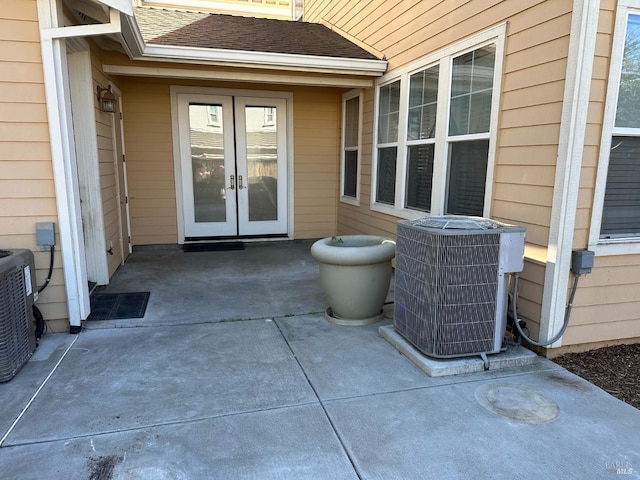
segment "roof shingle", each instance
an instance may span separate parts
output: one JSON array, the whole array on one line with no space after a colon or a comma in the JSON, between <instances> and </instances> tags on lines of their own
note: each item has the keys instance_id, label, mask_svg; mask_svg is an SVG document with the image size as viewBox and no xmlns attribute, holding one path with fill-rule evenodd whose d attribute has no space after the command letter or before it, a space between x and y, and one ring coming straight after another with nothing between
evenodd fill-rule
<instances>
[{"instance_id":1,"label":"roof shingle","mask_svg":"<svg viewBox=\"0 0 640 480\"><path fill-rule=\"evenodd\" d=\"M323 25L312 23L227 15L168 10L148 7L137 7L135 11L135 16L146 43L160 45L262 52L371 60L376 60L376 57Z\"/></svg>"}]
</instances>

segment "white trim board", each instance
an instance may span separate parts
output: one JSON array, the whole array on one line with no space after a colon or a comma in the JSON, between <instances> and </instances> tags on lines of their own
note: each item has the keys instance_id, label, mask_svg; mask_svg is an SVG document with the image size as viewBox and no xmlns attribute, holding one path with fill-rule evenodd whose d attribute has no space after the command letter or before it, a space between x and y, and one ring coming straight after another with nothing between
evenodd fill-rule
<instances>
[{"instance_id":1,"label":"white trim board","mask_svg":"<svg viewBox=\"0 0 640 480\"><path fill-rule=\"evenodd\" d=\"M344 88L367 88L373 86L373 80L366 78L349 78L303 75L284 75L265 73L252 73L209 70L194 70L182 68L173 68L146 66L132 66L108 64L103 64L103 70L106 74L120 76L148 77L199 80L213 80L287 85L299 85L322 86Z\"/></svg>"},{"instance_id":2,"label":"white trim board","mask_svg":"<svg viewBox=\"0 0 640 480\"><path fill-rule=\"evenodd\" d=\"M617 8L614 27L610 64L601 139L591 220L589 234L589 249L594 251L597 256L607 255L640 254L640 239L631 237L627 238L605 239L600 238L603 208L608 172L611 141L614 129L621 134L628 130L632 131L628 133L636 133L637 129L629 129L615 128L615 117L618 99L619 87L626 34L627 17L629 13L640 14L640 0L620 0Z\"/></svg>"},{"instance_id":3,"label":"white trim board","mask_svg":"<svg viewBox=\"0 0 640 480\"><path fill-rule=\"evenodd\" d=\"M563 103L549 238L539 332L539 341L545 341L553 337L560 329L563 323L566 306L578 196L591 83L600 5L600 0L574 0ZM562 345L562 338L551 347L558 347Z\"/></svg>"},{"instance_id":4,"label":"white trim board","mask_svg":"<svg viewBox=\"0 0 640 480\"><path fill-rule=\"evenodd\" d=\"M448 163L447 145L457 141L466 141L476 139L485 139L489 141L483 215L489 217L490 213L495 163L495 145L497 141L497 122L499 111L504 49L504 40L506 33L506 23L502 23L484 31L461 40L422 57L377 79L374 97L374 115L371 182L370 189L370 210L406 219L414 219L430 215L441 215L445 210ZM434 162L430 213L404 207L407 184L407 148L416 142L406 140L410 75L439 64L439 79L447 79L439 85L438 91L435 135L433 139L435 159L443 159ZM494 43L496 47L494 71L494 79L489 132L453 137L448 134L449 114L449 92L451 81L451 58ZM396 163L395 201L393 205L377 202L378 168L378 148L384 146L378 143L379 101L381 87L400 81L399 114L397 141L383 145L398 147L397 159L405 159Z\"/></svg>"},{"instance_id":5,"label":"white trim board","mask_svg":"<svg viewBox=\"0 0 640 480\"><path fill-rule=\"evenodd\" d=\"M386 71L387 62L383 60L374 60L306 55L219 49L176 46L163 46L146 43L141 57L133 60L178 61L182 63L191 62L219 65L237 66L262 69L267 68L274 69L355 75L380 76Z\"/></svg>"},{"instance_id":6,"label":"white trim board","mask_svg":"<svg viewBox=\"0 0 640 480\"><path fill-rule=\"evenodd\" d=\"M62 40L43 38L41 42L42 57L54 180L58 213L59 230L69 322L72 327L79 327L82 320L87 318L90 312L81 216L75 151L73 147L73 138L68 83L65 45ZM61 14L57 0L37 0L38 17L41 28L56 28Z\"/></svg>"}]
</instances>

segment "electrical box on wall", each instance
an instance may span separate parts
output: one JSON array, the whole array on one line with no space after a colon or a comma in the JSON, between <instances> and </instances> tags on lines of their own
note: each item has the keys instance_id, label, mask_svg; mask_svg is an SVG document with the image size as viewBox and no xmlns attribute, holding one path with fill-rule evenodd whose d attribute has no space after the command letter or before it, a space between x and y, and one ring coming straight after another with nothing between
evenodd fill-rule
<instances>
[{"instance_id":1,"label":"electrical box on wall","mask_svg":"<svg viewBox=\"0 0 640 480\"><path fill-rule=\"evenodd\" d=\"M594 252L589 250L572 250L571 270L575 275L587 274L591 273L594 265Z\"/></svg>"},{"instance_id":2,"label":"electrical box on wall","mask_svg":"<svg viewBox=\"0 0 640 480\"><path fill-rule=\"evenodd\" d=\"M55 245L55 222L36 222L36 237L37 245L42 246L50 246Z\"/></svg>"}]
</instances>

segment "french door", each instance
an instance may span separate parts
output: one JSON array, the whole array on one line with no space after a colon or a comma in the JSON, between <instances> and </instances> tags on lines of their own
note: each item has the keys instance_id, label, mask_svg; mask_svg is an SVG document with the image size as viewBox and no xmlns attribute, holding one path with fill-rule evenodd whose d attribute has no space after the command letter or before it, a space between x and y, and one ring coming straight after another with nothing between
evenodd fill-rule
<instances>
[{"instance_id":1,"label":"french door","mask_svg":"<svg viewBox=\"0 0 640 480\"><path fill-rule=\"evenodd\" d=\"M181 93L177 95L181 185L185 238L287 234L287 164L286 99L272 98Z\"/></svg>"}]
</instances>

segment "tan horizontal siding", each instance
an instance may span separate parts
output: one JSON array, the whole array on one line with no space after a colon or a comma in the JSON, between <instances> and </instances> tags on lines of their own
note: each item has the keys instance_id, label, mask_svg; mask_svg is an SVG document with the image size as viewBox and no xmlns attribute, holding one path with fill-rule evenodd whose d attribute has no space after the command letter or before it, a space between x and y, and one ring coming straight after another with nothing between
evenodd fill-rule
<instances>
[{"instance_id":1,"label":"tan horizontal siding","mask_svg":"<svg viewBox=\"0 0 640 480\"><path fill-rule=\"evenodd\" d=\"M632 338L639 336L640 328L640 297L638 285L640 285L640 255L622 255L616 256L596 257L593 272L580 278L578 290L576 294L570 325L563 341L563 345L568 345L606 340Z\"/></svg>"},{"instance_id":2,"label":"tan horizontal siding","mask_svg":"<svg viewBox=\"0 0 640 480\"><path fill-rule=\"evenodd\" d=\"M122 81L130 213L133 244L177 243L176 187L175 183L169 86L178 82L131 78ZM338 172L341 92L335 89L292 87L284 90L293 91L294 99L292 112L294 124L294 206L294 237L299 238L312 238L335 234ZM233 85L227 83L184 82L184 84L232 89ZM253 88L239 84L238 88Z\"/></svg>"},{"instance_id":3,"label":"tan horizontal siding","mask_svg":"<svg viewBox=\"0 0 640 480\"><path fill-rule=\"evenodd\" d=\"M50 258L49 252L42 252L36 244L35 231L35 222L48 221L57 222L57 213L49 137L36 2L35 0L4 1L0 9L0 248L27 248L34 252L36 284L42 285L48 273ZM38 304L47 322L67 318L66 296L64 285L61 255L58 237L52 279L48 287L40 296Z\"/></svg>"},{"instance_id":4,"label":"tan horizontal siding","mask_svg":"<svg viewBox=\"0 0 640 480\"><path fill-rule=\"evenodd\" d=\"M295 181L294 190L294 237L299 238L316 238L334 235L338 229L336 216L339 179L338 172L340 141L340 119L341 97L339 91L330 89L317 90L305 88L294 92L294 177Z\"/></svg>"},{"instance_id":5,"label":"tan horizontal siding","mask_svg":"<svg viewBox=\"0 0 640 480\"><path fill-rule=\"evenodd\" d=\"M174 172L169 83L154 82L150 83L143 79L128 79L122 82L125 148L126 152L132 245L177 243L177 233ZM156 223L151 229L148 223L149 219Z\"/></svg>"}]
</instances>

